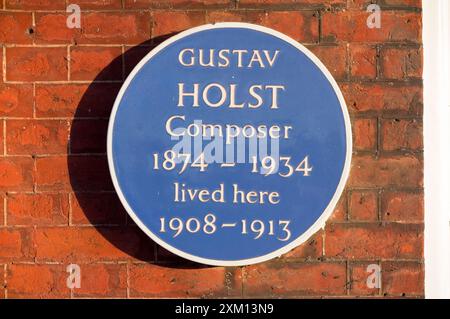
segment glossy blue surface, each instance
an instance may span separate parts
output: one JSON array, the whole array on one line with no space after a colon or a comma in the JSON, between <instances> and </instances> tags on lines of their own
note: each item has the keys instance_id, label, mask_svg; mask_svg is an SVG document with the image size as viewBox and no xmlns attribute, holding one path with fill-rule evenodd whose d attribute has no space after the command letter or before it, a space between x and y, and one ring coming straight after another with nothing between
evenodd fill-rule
<instances>
[{"instance_id":1,"label":"glossy blue surface","mask_svg":"<svg viewBox=\"0 0 450 319\"><path fill-rule=\"evenodd\" d=\"M147 229L165 243L185 253L207 259L233 261L259 257L276 251L295 240L316 222L330 202L335 193L343 172L347 149L345 122L340 103L332 86L318 66L291 44L273 35L245 28L222 28L203 31L189 35L167 46L150 59L136 74L125 91L118 107L112 131L112 155L118 185L124 197L134 213ZM167 119L174 115L185 115L187 124L200 119L203 123L228 124L238 124L292 126L289 139L280 139L280 156L292 156L292 164L299 163L307 154L313 169L309 177L297 172L287 179L275 174L267 176L251 172L253 164L247 163L225 168L216 163L210 164L204 173L190 167L182 174L178 174L178 169L170 171L152 169L154 153L162 154L173 147L178 141L171 140L165 129ZM237 100L245 100L249 86L256 84L268 85L278 84L286 86L285 92L279 92L279 109L270 109L266 104L257 109L231 109L224 106L216 108L207 107L200 98L200 107L194 108L188 104L184 107L178 107L178 85L181 81L190 87L194 83L199 83L201 87L213 82L226 85L238 84ZM281 50L272 68L238 68L234 62L227 68L184 67L178 61L178 54L183 48L269 50ZM197 200L180 203L174 203L174 182L183 183L188 187L215 190L224 182L226 203L201 203ZM192 216L202 220L207 213L213 213L216 217L217 232L208 235L202 231L191 233L184 231L177 236L168 227L167 222L173 217L179 217L185 221ZM280 204L254 204L232 203L232 184L237 184L241 190L275 191L280 193ZM241 219L264 221L267 233L256 239L254 233L242 234ZM276 235L281 235L277 220L290 220L289 228L292 234L288 241L279 241ZM269 220L275 220L275 235L267 235ZM161 233L161 217L166 218L166 232ZM236 227L221 227L221 223L237 223ZM268 92L263 98L270 99Z\"/></svg>"}]
</instances>

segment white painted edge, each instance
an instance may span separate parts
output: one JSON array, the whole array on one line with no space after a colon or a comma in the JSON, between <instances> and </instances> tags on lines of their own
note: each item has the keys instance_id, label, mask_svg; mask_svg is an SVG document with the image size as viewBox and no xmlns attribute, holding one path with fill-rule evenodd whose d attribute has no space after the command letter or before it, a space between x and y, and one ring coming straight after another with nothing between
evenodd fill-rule
<instances>
[{"instance_id":1,"label":"white painted edge","mask_svg":"<svg viewBox=\"0 0 450 319\"><path fill-rule=\"evenodd\" d=\"M450 298L450 172L449 166L450 160L450 115L448 103L448 99L450 88L450 81L447 74L450 52L449 41L450 37L449 30L450 9L448 0L424 0L423 5L423 17L424 71L424 160L425 176L424 180L425 204L425 230L424 235L425 241L424 245L425 265L425 298Z\"/></svg>"},{"instance_id":2,"label":"white painted edge","mask_svg":"<svg viewBox=\"0 0 450 319\"><path fill-rule=\"evenodd\" d=\"M107 147L108 163L113 183L119 197L123 205L136 224L155 242L169 251L186 259L200 263L209 265L222 266L240 266L258 263L281 256L304 242L319 230L324 227L326 221L332 213L334 208L337 204L342 193L349 175L352 152L352 135L350 119L344 98L336 82L329 71L317 57L310 51L302 45L293 39L275 30L257 25L247 23L233 22L225 22L223 23L209 24L189 29L170 38L159 45L146 55L136 66L126 79L116 99L110 116L107 139ZM161 239L147 228L134 212L128 203L122 192L116 176L112 154L112 148L113 130L115 118L117 111L123 96L128 86L134 77L146 63L154 56L169 45L185 37L201 31L221 28L239 28L255 30L277 37L287 42L302 52L313 61L326 77L331 84L337 96L340 103L345 123L347 148L346 157L343 172L336 190L329 204L315 223L304 233L289 244L271 253L258 257L240 260L217 260L204 258L186 253L168 244Z\"/></svg>"}]
</instances>

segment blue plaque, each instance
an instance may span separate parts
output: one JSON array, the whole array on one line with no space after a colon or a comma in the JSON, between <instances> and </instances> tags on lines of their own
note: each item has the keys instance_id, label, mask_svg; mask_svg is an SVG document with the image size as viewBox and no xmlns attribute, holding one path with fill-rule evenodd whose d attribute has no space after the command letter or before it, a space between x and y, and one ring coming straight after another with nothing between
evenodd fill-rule
<instances>
[{"instance_id":1,"label":"blue plaque","mask_svg":"<svg viewBox=\"0 0 450 319\"><path fill-rule=\"evenodd\" d=\"M345 102L337 84L323 64L307 49L289 37L271 29L244 23L220 23L193 28L172 37L155 48L136 66L123 85L113 107L108 130L108 160L114 186L126 210L139 227L159 245L180 256L203 264L233 266L252 264L280 256L304 242L324 225L339 199L349 173L352 149L351 127Z\"/></svg>"}]
</instances>

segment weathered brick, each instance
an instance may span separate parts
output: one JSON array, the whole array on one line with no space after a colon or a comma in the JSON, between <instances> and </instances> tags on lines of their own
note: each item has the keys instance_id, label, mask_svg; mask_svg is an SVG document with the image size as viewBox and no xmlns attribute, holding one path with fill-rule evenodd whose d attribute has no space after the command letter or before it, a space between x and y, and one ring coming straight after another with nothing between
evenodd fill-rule
<instances>
[{"instance_id":1,"label":"weathered brick","mask_svg":"<svg viewBox=\"0 0 450 319\"><path fill-rule=\"evenodd\" d=\"M350 286L349 284L350 291L350 295L355 296L375 296L380 294L380 289L372 286L368 286L367 281L368 283L369 276L377 276L372 269L368 269L368 265L375 265L380 267L378 263L372 262L353 262L349 264L350 280ZM369 283L373 284L372 279ZM381 285L381 280L379 282Z\"/></svg>"},{"instance_id":2,"label":"weathered brick","mask_svg":"<svg viewBox=\"0 0 450 319\"><path fill-rule=\"evenodd\" d=\"M381 139L382 149L386 151L409 150L415 150L413 151L423 150L423 126L421 120L411 119L387 119L382 121L381 128Z\"/></svg>"},{"instance_id":3,"label":"weathered brick","mask_svg":"<svg viewBox=\"0 0 450 319\"><path fill-rule=\"evenodd\" d=\"M384 42L414 42L416 43L421 41L421 15L417 13L396 11L391 11L383 12L381 28L369 28L367 25L368 12L362 11L350 10L346 11L325 12L322 16L322 37L325 42Z\"/></svg>"},{"instance_id":4,"label":"weathered brick","mask_svg":"<svg viewBox=\"0 0 450 319\"><path fill-rule=\"evenodd\" d=\"M405 84L403 85L391 83L380 84L362 83L349 83L340 85L347 103L348 108L351 113L380 113L400 115L421 115L423 107L423 98L421 86Z\"/></svg>"},{"instance_id":5,"label":"weathered brick","mask_svg":"<svg viewBox=\"0 0 450 319\"><path fill-rule=\"evenodd\" d=\"M82 32L77 42L81 44L89 43L102 44L138 44L150 38L150 14L147 12L90 12L82 15L81 22L82 28Z\"/></svg>"},{"instance_id":6,"label":"weathered brick","mask_svg":"<svg viewBox=\"0 0 450 319\"><path fill-rule=\"evenodd\" d=\"M349 207L349 219L356 221L374 221L378 220L378 195L377 191L368 191L352 191L350 196Z\"/></svg>"},{"instance_id":7,"label":"weathered brick","mask_svg":"<svg viewBox=\"0 0 450 319\"><path fill-rule=\"evenodd\" d=\"M6 274L5 273L6 265L0 264L0 299L5 299L6 297L5 289L6 285L5 278Z\"/></svg>"},{"instance_id":8,"label":"weathered brick","mask_svg":"<svg viewBox=\"0 0 450 319\"><path fill-rule=\"evenodd\" d=\"M98 81L105 80L123 80L122 69L122 58L121 60L122 51L122 47L75 47L71 49L70 67L70 76L72 80L94 80Z\"/></svg>"},{"instance_id":9,"label":"weathered brick","mask_svg":"<svg viewBox=\"0 0 450 319\"><path fill-rule=\"evenodd\" d=\"M5 213L5 204L4 206L5 196L2 194L0 194L0 227L4 226L6 222Z\"/></svg>"},{"instance_id":10,"label":"weathered brick","mask_svg":"<svg viewBox=\"0 0 450 319\"><path fill-rule=\"evenodd\" d=\"M70 123L66 120L8 120L6 123L6 150L8 154L19 155L54 154L59 154L66 153L67 149L70 129Z\"/></svg>"},{"instance_id":11,"label":"weathered brick","mask_svg":"<svg viewBox=\"0 0 450 319\"><path fill-rule=\"evenodd\" d=\"M9 193L7 196L7 215L8 225L68 225L69 204L68 195L61 193Z\"/></svg>"},{"instance_id":12,"label":"weathered brick","mask_svg":"<svg viewBox=\"0 0 450 319\"><path fill-rule=\"evenodd\" d=\"M349 48L349 59L351 62L350 64L351 76L355 78L375 79L377 75L377 65L376 67L377 59L377 52L375 47L366 45L351 44Z\"/></svg>"},{"instance_id":13,"label":"weathered brick","mask_svg":"<svg viewBox=\"0 0 450 319\"><path fill-rule=\"evenodd\" d=\"M65 0L6 0L5 3L7 9L19 9L24 10L22 9L35 10L61 10L65 9Z\"/></svg>"},{"instance_id":14,"label":"weathered brick","mask_svg":"<svg viewBox=\"0 0 450 319\"><path fill-rule=\"evenodd\" d=\"M173 8L180 9L219 8L229 8L233 7L232 1L228 0L188 0L190 1L182 0L125 0L124 4L126 9L130 8L131 9L139 8L143 9L148 8L156 8L160 9L163 8L169 9Z\"/></svg>"},{"instance_id":15,"label":"weathered brick","mask_svg":"<svg viewBox=\"0 0 450 319\"><path fill-rule=\"evenodd\" d=\"M244 271L244 296L253 297L278 297L301 296L319 295L323 294L332 295L344 295L346 291L346 267L344 263L297 263L271 264L265 263L246 267Z\"/></svg>"},{"instance_id":16,"label":"weathered brick","mask_svg":"<svg viewBox=\"0 0 450 319\"><path fill-rule=\"evenodd\" d=\"M408 9L417 8L421 8L422 4L422 0L379 0L375 2L377 3L382 7L380 8L401 8L403 7ZM370 0L349 0L348 3L348 7L354 9L361 9L366 10L369 5L373 3L374 3L374 1Z\"/></svg>"},{"instance_id":17,"label":"weathered brick","mask_svg":"<svg viewBox=\"0 0 450 319\"><path fill-rule=\"evenodd\" d=\"M353 145L355 150L365 150L374 151L377 146L377 119L371 118L366 119L364 118L358 118L354 119L352 127L353 129Z\"/></svg>"},{"instance_id":18,"label":"weathered brick","mask_svg":"<svg viewBox=\"0 0 450 319\"><path fill-rule=\"evenodd\" d=\"M405 222L423 222L424 216L424 196L423 192L419 192L415 193L398 191L383 191L381 194L381 215L383 220Z\"/></svg>"},{"instance_id":19,"label":"weathered brick","mask_svg":"<svg viewBox=\"0 0 450 319\"><path fill-rule=\"evenodd\" d=\"M81 277L80 288L78 289L74 289L74 297L80 297L87 298L85 297L106 298L125 298L127 291L127 273L126 264L80 264Z\"/></svg>"},{"instance_id":20,"label":"weathered brick","mask_svg":"<svg viewBox=\"0 0 450 319\"><path fill-rule=\"evenodd\" d=\"M0 262L23 261L32 261L35 254L33 234L31 229L25 228L18 228L14 229L10 228L0 228L0 248L1 246Z\"/></svg>"},{"instance_id":21,"label":"weathered brick","mask_svg":"<svg viewBox=\"0 0 450 319\"><path fill-rule=\"evenodd\" d=\"M191 298L200 297L205 298L233 296L239 296L241 289L241 278L239 268L237 268L232 271L222 267L209 267L173 268L155 265L145 264L139 264L130 266L130 297L162 297L171 298L178 297Z\"/></svg>"},{"instance_id":22,"label":"weathered brick","mask_svg":"<svg viewBox=\"0 0 450 319\"><path fill-rule=\"evenodd\" d=\"M78 118L93 117L108 117L121 84L109 83L96 83L88 85L83 84L51 85L37 85L36 90L36 117L74 117Z\"/></svg>"},{"instance_id":23,"label":"weathered brick","mask_svg":"<svg viewBox=\"0 0 450 319\"><path fill-rule=\"evenodd\" d=\"M320 230L309 239L305 242L282 256L282 258L286 258L288 259L292 258L296 258L311 260L315 260L319 259L322 255L323 245L323 232L324 231Z\"/></svg>"},{"instance_id":24,"label":"weathered brick","mask_svg":"<svg viewBox=\"0 0 450 319\"><path fill-rule=\"evenodd\" d=\"M33 113L33 86L29 84L0 84L0 116L23 117L32 117Z\"/></svg>"},{"instance_id":25,"label":"weathered brick","mask_svg":"<svg viewBox=\"0 0 450 319\"><path fill-rule=\"evenodd\" d=\"M305 43L317 43L319 39L319 32L318 13L315 11L230 11L212 11L207 14L208 22L244 22L262 25L274 29L287 35L298 41ZM293 24L297 27L292 28Z\"/></svg>"},{"instance_id":26,"label":"weathered brick","mask_svg":"<svg viewBox=\"0 0 450 319\"><path fill-rule=\"evenodd\" d=\"M152 37L158 37L163 38L167 37L184 30L196 26L201 25L205 23L205 11L191 11L187 12L179 11L156 11L153 15Z\"/></svg>"},{"instance_id":27,"label":"weathered brick","mask_svg":"<svg viewBox=\"0 0 450 319\"><path fill-rule=\"evenodd\" d=\"M289 7L293 5L305 6L306 7L315 6L319 7L338 6L346 6L346 0L332 0L328 1L316 0L239 0L238 5L242 8L251 8L255 7L260 8L267 8L281 6Z\"/></svg>"},{"instance_id":28,"label":"weathered brick","mask_svg":"<svg viewBox=\"0 0 450 319\"><path fill-rule=\"evenodd\" d=\"M42 44L65 43L74 43L81 33L81 29L77 28L71 28L67 27L67 22L68 14L64 13L36 13L35 17L36 23L34 36L36 43Z\"/></svg>"},{"instance_id":29,"label":"weathered brick","mask_svg":"<svg viewBox=\"0 0 450 319\"><path fill-rule=\"evenodd\" d=\"M328 221L342 221L347 220L347 192L348 191L344 190L339 201L338 202L333 212L329 218Z\"/></svg>"},{"instance_id":30,"label":"weathered brick","mask_svg":"<svg viewBox=\"0 0 450 319\"><path fill-rule=\"evenodd\" d=\"M75 190L90 191L114 190L111 181L107 164L106 156L50 156L48 157L37 158L36 163L36 181L37 189L43 191Z\"/></svg>"},{"instance_id":31,"label":"weathered brick","mask_svg":"<svg viewBox=\"0 0 450 319\"><path fill-rule=\"evenodd\" d=\"M394 261L390 262L382 262L382 291L384 296L408 297L413 296L424 296L424 266L422 263L414 262L397 262Z\"/></svg>"},{"instance_id":32,"label":"weathered brick","mask_svg":"<svg viewBox=\"0 0 450 319\"><path fill-rule=\"evenodd\" d=\"M67 273L64 265L46 264L42 265L30 264L11 264L8 268L7 278L8 288L8 298L63 298L70 298L70 290L66 284L66 280L69 274Z\"/></svg>"},{"instance_id":33,"label":"weathered brick","mask_svg":"<svg viewBox=\"0 0 450 319\"><path fill-rule=\"evenodd\" d=\"M122 7L122 0L77 0L77 4L79 5L82 10L86 10L105 9L109 10L116 9L121 9Z\"/></svg>"},{"instance_id":34,"label":"weathered brick","mask_svg":"<svg viewBox=\"0 0 450 319\"><path fill-rule=\"evenodd\" d=\"M33 164L33 159L30 157L4 157L0 159L0 191L29 191L33 190L34 173Z\"/></svg>"},{"instance_id":35,"label":"weathered brick","mask_svg":"<svg viewBox=\"0 0 450 319\"><path fill-rule=\"evenodd\" d=\"M308 47L325 65L334 77L338 79L345 79L347 75L347 51L346 46L342 45L337 46L310 46Z\"/></svg>"},{"instance_id":36,"label":"weathered brick","mask_svg":"<svg viewBox=\"0 0 450 319\"><path fill-rule=\"evenodd\" d=\"M410 155L386 157L382 157L376 158L369 155L364 155L362 156L354 156L352 159L352 167L348 183L349 186L358 187L373 187L377 186L382 187L394 186L401 187L423 187L423 168L422 160L414 156Z\"/></svg>"},{"instance_id":37,"label":"weathered brick","mask_svg":"<svg viewBox=\"0 0 450 319\"><path fill-rule=\"evenodd\" d=\"M4 44L8 44L12 43L17 44L31 44L33 40L29 30L32 26L32 17L31 13L21 12L0 12L0 43Z\"/></svg>"},{"instance_id":38,"label":"weathered brick","mask_svg":"<svg viewBox=\"0 0 450 319\"><path fill-rule=\"evenodd\" d=\"M60 47L12 47L6 49L7 64L6 67L6 78L10 81L25 81L32 82L36 81L67 80L67 49Z\"/></svg>"},{"instance_id":39,"label":"weathered brick","mask_svg":"<svg viewBox=\"0 0 450 319\"><path fill-rule=\"evenodd\" d=\"M37 228L35 237L36 255L37 261L62 262L81 262L108 261L121 261L137 259L137 258L149 261L153 260L153 242L143 237L140 230L136 227L121 228L115 227L93 228L95 227L54 227L52 228Z\"/></svg>"},{"instance_id":40,"label":"weathered brick","mask_svg":"<svg viewBox=\"0 0 450 319\"><path fill-rule=\"evenodd\" d=\"M389 79L406 79L415 78L422 79L422 48L383 48L381 51L381 72L383 77Z\"/></svg>"},{"instance_id":41,"label":"weathered brick","mask_svg":"<svg viewBox=\"0 0 450 319\"><path fill-rule=\"evenodd\" d=\"M396 259L419 259L423 258L423 225L417 224L397 224L393 223L387 224L370 223L352 224L330 224L326 227L325 244L325 256L334 258L355 259L378 259L383 258Z\"/></svg>"}]
</instances>

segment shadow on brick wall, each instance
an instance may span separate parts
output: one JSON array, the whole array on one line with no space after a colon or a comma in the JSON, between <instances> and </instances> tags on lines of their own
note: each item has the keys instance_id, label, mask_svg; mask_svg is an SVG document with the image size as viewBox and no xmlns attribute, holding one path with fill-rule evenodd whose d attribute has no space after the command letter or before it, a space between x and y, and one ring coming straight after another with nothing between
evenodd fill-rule
<instances>
[{"instance_id":1,"label":"shadow on brick wall","mask_svg":"<svg viewBox=\"0 0 450 319\"><path fill-rule=\"evenodd\" d=\"M143 261L173 268L190 268L209 267L188 261L169 252L155 243L138 228L128 215L120 202L112 184L107 163L106 148L108 121L113 104L122 84L117 81L108 81L108 79L126 78L138 62L157 45L174 34L169 34L149 40L136 46L128 48L125 53L117 57L98 73L92 83L85 87L77 88L84 91L75 112L71 130L68 154L68 166L71 186L73 190L72 213L71 221L73 225L93 225L114 247L105 247L106 259Z\"/></svg>"}]
</instances>

